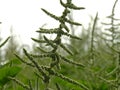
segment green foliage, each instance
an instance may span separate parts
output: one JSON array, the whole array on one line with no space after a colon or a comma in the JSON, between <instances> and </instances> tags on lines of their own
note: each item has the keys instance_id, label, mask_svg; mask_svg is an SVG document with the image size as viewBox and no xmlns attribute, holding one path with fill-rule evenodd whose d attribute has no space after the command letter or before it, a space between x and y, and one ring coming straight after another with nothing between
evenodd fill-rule
<instances>
[{"instance_id":1,"label":"green foliage","mask_svg":"<svg viewBox=\"0 0 120 90\"><path fill-rule=\"evenodd\" d=\"M116 19L115 16L115 8L118 1L119 0L116 0L113 6L112 10L111 15L106 18L109 18L111 20L110 24L104 23L102 23L111 27L106 29L108 32L111 32L111 35L108 34L107 37L111 37L111 39L110 40L106 40L106 44L111 51L111 53L115 56L117 56L112 59L116 61L116 67L109 73L112 73L111 76L114 75L115 79L114 77L113 81L116 86L115 88L118 89L120 89L120 51L119 44L120 36L119 38L120 34L118 33L119 31L119 22L118 24L119 19Z\"/></svg>"},{"instance_id":2,"label":"green foliage","mask_svg":"<svg viewBox=\"0 0 120 90\"><path fill-rule=\"evenodd\" d=\"M112 21L109 23L103 23L103 24L111 27L106 30L111 33L110 35L105 32L101 32L103 28L98 26L99 24L99 14L97 13L95 17L91 21L87 30L86 30L83 26L81 35L77 36L73 33L71 33L71 30L75 31L74 25L75 26L81 26L81 24L77 22L74 22L73 18L69 16L71 12L71 10L81 10L85 8L83 7L79 7L75 6L72 2L72 0L66 0L66 4L61 0L60 0L60 4L64 9L61 16L57 16L44 9L42 9L42 11L52 18L58 21L59 22L59 26L55 28L46 28L42 27L38 30L36 31L40 36L41 37L37 39L33 38L31 39L40 45L36 47L33 47L33 51L29 53L27 49L23 49L24 55L22 56L19 55L19 51L14 54L17 58L15 58L10 52L10 55L6 54L6 57L10 57L8 62L0 67L0 81L1 89L5 86L4 90L119 90L120 88L120 51L119 44L120 36L118 32L119 32L119 23L116 24L119 20L115 18L115 12L114 14L116 4L118 0L116 0L112 9L112 13L108 18ZM71 39L69 39L70 44L63 43L63 36L66 36ZM48 38L47 35L51 35L55 34L56 36L53 38ZM11 43L8 46L8 50L9 52L9 47L11 47ZM11 49L12 53L16 47L13 49ZM12 41L14 44L14 39L13 41Z\"/></svg>"},{"instance_id":3,"label":"green foliage","mask_svg":"<svg viewBox=\"0 0 120 90\"><path fill-rule=\"evenodd\" d=\"M3 86L9 82L10 81L9 77L15 77L21 70L21 68L16 66L10 67L5 66L5 67L0 68L0 87L3 88Z\"/></svg>"}]
</instances>

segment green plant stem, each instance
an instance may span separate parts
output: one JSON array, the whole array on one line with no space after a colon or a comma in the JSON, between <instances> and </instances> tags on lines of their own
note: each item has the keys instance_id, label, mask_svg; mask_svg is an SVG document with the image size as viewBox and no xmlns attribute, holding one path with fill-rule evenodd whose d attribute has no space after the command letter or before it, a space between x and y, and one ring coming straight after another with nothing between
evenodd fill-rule
<instances>
[{"instance_id":1,"label":"green plant stem","mask_svg":"<svg viewBox=\"0 0 120 90\"><path fill-rule=\"evenodd\" d=\"M91 56L90 54L90 59L91 61L90 60L91 64L94 64L94 39L95 35L94 37L96 22L97 24L98 12L95 17L92 29L91 38L91 43L90 52Z\"/></svg>"}]
</instances>

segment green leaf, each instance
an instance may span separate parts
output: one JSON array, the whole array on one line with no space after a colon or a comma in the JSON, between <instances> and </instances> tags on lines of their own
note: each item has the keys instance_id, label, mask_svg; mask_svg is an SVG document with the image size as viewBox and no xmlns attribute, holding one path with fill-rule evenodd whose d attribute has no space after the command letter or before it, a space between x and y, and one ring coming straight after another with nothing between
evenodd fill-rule
<instances>
[{"instance_id":1,"label":"green leaf","mask_svg":"<svg viewBox=\"0 0 120 90\"><path fill-rule=\"evenodd\" d=\"M1 45L0 43L0 48L5 45L7 41L8 41L10 37L8 37Z\"/></svg>"},{"instance_id":2,"label":"green leaf","mask_svg":"<svg viewBox=\"0 0 120 90\"><path fill-rule=\"evenodd\" d=\"M16 65L20 65L22 63L17 59L19 58L14 58L11 60L12 64Z\"/></svg>"},{"instance_id":3,"label":"green leaf","mask_svg":"<svg viewBox=\"0 0 120 90\"><path fill-rule=\"evenodd\" d=\"M0 69L0 87L3 87L6 83L10 81L11 80L7 77L14 77L20 72L22 68L15 66L13 67L4 67Z\"/></svg>"}]
</instances>

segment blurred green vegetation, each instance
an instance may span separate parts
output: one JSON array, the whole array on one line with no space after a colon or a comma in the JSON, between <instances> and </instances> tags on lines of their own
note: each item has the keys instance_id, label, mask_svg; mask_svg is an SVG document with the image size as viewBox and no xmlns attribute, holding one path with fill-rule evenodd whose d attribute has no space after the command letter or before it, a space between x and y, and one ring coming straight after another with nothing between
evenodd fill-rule
<instances>
[{"instance_id":1,"label":"blurred green vegetation","mask_svg":"<svg viewBox=\"0 0 120 90\"><path fill-rule=\"evenodd\" d=\"M96 17L92 20L91 21L88 28L86 29L85 29L83 24L82 29L81 35L80 33L78 36L83 39L79 41L80 40L69 39L70 43L64 43L64 45L68 47L67 48L73 52L73 55L69 55L61 49L60 48L59 53L63 54L68 59L75 62L83 64L85 67L76 66L69 63L67 63L63 60L60 61L61 69L59 70L55 69L57 72L74 80L86 86L90 90L119 90L120 88L120 48L119 44L120 42L116 43L115 39L116 41L115 35L117 35L117 41L120 41L120 33L114 32L120 30L119 26L116 27L114 24L109 24L111 25L113 30L109 29L111 30L109 31L113 33L109 36L108 36L102 31L103 27L99 26L98 22L99 14L96 14ZM29 90L42 90L46 87L43 81L41 80L43 79L39 72L35 68L30 66L25 63L21 62L22 60L28 62L30 65L31 63L26 57L23 53L21 55L21 48L18 48L14 39L16 37L11 37L10 41L6 40L5 42L9 41L8 42L8 43L5 50L5 55L4 57L0 57L0 63L1 61L0 68L0 90ZM78 86L68 82L61 78L56 76L51 76L51 79L49 85L49 90L85 90L83 89ZM43 52L39 51L36 47L37 46L41 46L42 48L43 49L47 51L48 50L52 48L48 48L44 47L44 44L34 44L36 45L35 47L33 44L33 48L31 52L33 54L39 54ZM51 58L37 58L36 61L39 65L47 65L51 62ZM75 28L74 30L74 26L70 26L73 31L72 34L74 34ZM112 40L107 40L108 37L112 37ZM110 19L114 19L113 14ZM4 45L4 43L0 45L0 47ZM16 55L20 55L20 57L16 57ZM38 39L40 39L40 33ZM2 50L0 50L1 54Z\"/></svg>"}]
</instances>

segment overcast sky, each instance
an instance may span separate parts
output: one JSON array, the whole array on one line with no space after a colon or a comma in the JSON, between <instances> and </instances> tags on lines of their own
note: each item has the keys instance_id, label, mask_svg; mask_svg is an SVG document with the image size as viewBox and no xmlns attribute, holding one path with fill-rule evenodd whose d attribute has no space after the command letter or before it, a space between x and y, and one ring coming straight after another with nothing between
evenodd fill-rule
<instances>
[{"instance_id":1,"label":"overcast sky","mask_svg":"<svg viewBox=\"0 0 120 90\"><path fill-rule=\"evenodd\" d=\"M10 30L11 26L17 36L20 36L22 42L26 44L29 42L31 42L33 41L29 38L37 36L37 34L35 31L44 24L47 24L47 27L53 27L59 23L52 19L42 12L40 8L44 8L49 11L55 14L56 15L61 15L61 13L63 9L59 3L59 0L0 0L0 22L2 22L2 25L1 23L0 27L1 36L4 38L10 35ZM105 19L106 16L110 15L113 4L115 0L73 0L74 3L78 6L84 7L87 9L80 11L74 11L73 14L75 21L77 21L83 24L84 26L88 24L90 15L95 16L95 15L98 11L100 19ZM116 11L116 12L120 11L117 9L120 9L120 0L117 4ZM120 18L119 12L118 14L117 12L117 17ZM66 0L62 0L64 1Z\"/></svg>"}]
</instances>

